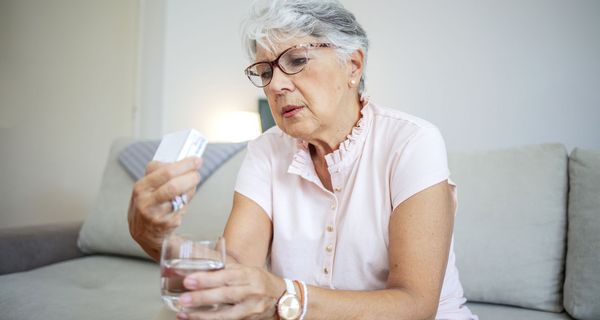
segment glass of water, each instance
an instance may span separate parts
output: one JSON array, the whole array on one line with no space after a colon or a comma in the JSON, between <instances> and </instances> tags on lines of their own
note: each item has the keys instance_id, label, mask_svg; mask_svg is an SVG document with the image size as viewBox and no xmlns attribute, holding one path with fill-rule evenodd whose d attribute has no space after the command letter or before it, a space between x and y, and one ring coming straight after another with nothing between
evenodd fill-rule
<instances>
[{"instance_id":1,"label":"glass of water","mask_svg":"<svg viewBox=\"0 0 600 320\"><path fill-rule=\"evenodd\" d=\"M161 271L161 297L168 307L176 312L213 311L219 309L220 305L210 305L191 308L181 306L179 302L180 294L190 291L184 287L183 282L186 276L199 271L212 271L224 269L226 260L225 239L222 237L206 240L187 235L172 233L163 240L161 251L161 259L160 263Z\"/></svg>"}]
</instances>

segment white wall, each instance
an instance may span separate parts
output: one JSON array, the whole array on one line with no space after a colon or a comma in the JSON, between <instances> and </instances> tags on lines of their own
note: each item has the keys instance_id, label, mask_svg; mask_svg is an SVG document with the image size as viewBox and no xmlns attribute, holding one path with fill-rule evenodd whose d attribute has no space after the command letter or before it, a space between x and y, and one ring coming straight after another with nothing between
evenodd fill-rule
<instances>
[{"instance_id":1,"label":"white wall","mask_svg":"<svg viewBox=\"0 0 600 320\"><path fill-rule=\"evenodd\" d=\"M139 9L140 17L138 35L139 39L138 56L138 64L139 68L138 77L138 99L139 105L137 105L134 114L134 133L136 137L148 139L161 137L163 130L163 106L164 84L165 42L166 0L140 0L140 5Z\"/></svg>"},{"instance_id":2,"label":"white wall","mask_svg":"<svg viewBox=\"0 0 600 320\"><path fill-rule=\"evenodd\" d=\"M576 146L600 149L600 1L536 0L479 1L475 0L435 1L341 0L354 13L367 31L372 44L368 64L368 90L374 101L420 116L437 124L444 134L450 150L488 149L544 142L560 142L571 148ZM164 89L162 98L164 117L162 132L188 127L196 127L212 138L219 138L215 125L226 110L254 110L260 91L252 87L241 73L247 63L240 44L238 29L240 21L249 6L249 0L237 0L205 2L193 0L172 0L167 3L165 27Z\"/></svg>"},{"instance_id":3,"label":"white wall","mask_svg":"<svg viewBox=\"0 0 600 320\"><path fill-rule=\"evenodd\" d=\"M257 110L257 96L261 91L251 86L243 72L248 62L241 49L241 40L239 30L241 20L249 7L249 1L244 0L207 2L192 0L179 0L167 2L164 80L164 114L163 123L164 133L187 127L196 127L206 134L210 140L223 140L223 130L237 130L222 118L229 112L239 110Z\"/></svg>"},{"instance_id":4,"label":"white wall","mask_svg":"<svg viewBox=\"0 0 600 320\"><path fill-rule=\"evenodd\" d=\"M485 149L544 142L562 142L570 148L577 146L600 149L600 1L536 0L481 1L469 0L447 1L367 1L347 0L348 7L357 14L370 36L372 48L369 64L369 90L374 99L386 105L393 105L434 122L442 129L450 149Z\"/></svg>"},{"instance_id":5,"label":"white wall","mask_svg":"<svg viewBox=\"0 0 600 320\"><path fill-rule=\"evenodd\" d=\"M6 227L83 220L95 199L110 143L116 136L132 136L132 114L136 93L137 29L138 6L136 0L114 0L90 1L68 0L1 0L0 6L0 227Z\"/></svg>"}]
</instances>

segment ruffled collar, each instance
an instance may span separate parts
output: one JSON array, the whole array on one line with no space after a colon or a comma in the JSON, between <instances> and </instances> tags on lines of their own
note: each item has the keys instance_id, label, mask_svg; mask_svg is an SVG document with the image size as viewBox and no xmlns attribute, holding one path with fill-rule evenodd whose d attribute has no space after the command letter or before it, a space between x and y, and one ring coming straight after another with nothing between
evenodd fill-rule
<instances>
[{"instance_id":1,"label":"ruffled collar","mask_svg":"<svg viewBox=\"0 0 600 320\"><path fill-rule=\"evenodd\" d=\"M343 172L347 168L358 158L363 145L366 138L367 132L371 122L372 112L368 98L364 96L360 98L363 105L361 109L361 117L351 132L336 150L324 156L330 173L330 174ZM309 180L318 180L310 154L309 145L306 141L297 138L296 143L296 150L291 163L288 169L288 173L298 174Z\"/></svg>"}]
</instances>

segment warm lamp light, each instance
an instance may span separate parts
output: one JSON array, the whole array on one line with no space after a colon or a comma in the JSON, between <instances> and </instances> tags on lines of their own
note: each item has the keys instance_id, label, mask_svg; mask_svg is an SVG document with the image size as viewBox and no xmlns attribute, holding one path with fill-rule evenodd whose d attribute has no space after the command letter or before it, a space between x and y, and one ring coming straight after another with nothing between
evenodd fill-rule
<instances>
[{"instance_id":1,"label":"warm lamp light","mask_svg":"<svg viewBox=\"0 0 600 320\"><path fill-rule=\"evenodd\" d=\"M215 123L213 138L212 140L216 142L240 142L254 139L261 134L260 121L258 113L246 111L235 111L226 113L219 117Z\"/></svg>"}]
</instances>

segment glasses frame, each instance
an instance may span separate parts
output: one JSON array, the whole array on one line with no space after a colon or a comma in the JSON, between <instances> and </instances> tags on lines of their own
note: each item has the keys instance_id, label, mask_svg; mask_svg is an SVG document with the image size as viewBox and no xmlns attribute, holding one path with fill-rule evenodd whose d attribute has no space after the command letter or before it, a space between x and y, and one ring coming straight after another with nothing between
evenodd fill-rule
<instances>
[{"instance_id":1,"label":"glasses frame","mask_svg":"<svg viewBox=\"0 0 600 320\"><path fill-rule=\"evenodd\" d=\"M305 43L293 46L285 50L278 55L274 60L270 61L266 60L257 62L252 64L245 69L244 72L252 84L256 87L263 88L269 85L273 77L273 73L271 76L266 84L261 85L257 85L251 78L250 69L257 65L268 63L274 73L275 67L279 68L284 74L288 75L292 75L297 74L303 71L306 66L306 63L298 72L289 72L285 71L283 67L279 63L280 58L289 51L300 48L312 49L313 48L337 48L337 46L331 43Z\"/></svg>"}]
</instances>

